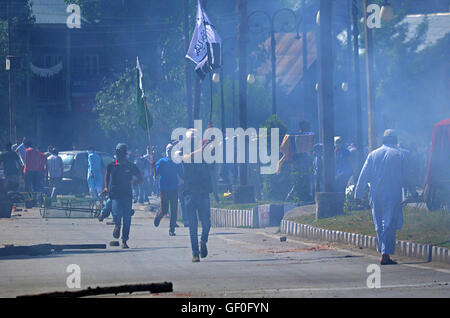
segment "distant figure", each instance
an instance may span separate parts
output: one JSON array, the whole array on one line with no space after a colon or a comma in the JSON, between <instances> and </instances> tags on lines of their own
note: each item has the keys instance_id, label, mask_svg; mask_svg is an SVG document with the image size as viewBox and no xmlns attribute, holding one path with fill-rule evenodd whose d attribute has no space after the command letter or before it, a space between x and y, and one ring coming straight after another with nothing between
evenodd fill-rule
<instances>
[{"instance_id":1,"label":"distant figure","mask_svg":"<svg viewBox=\"0 0 450 318\"><path fill-rule=\"evenodd\" d=\"M19 184L19 180L21 173L22 168L22 164L20 159L16 152L15 153L12 149L11 143L7 143L5 146L4 152L0 153L0 161L3 165L3 169L4 173L7 183L6 187L8 191L17 191Z\"/></svg>"},{"instance_id":2,"label":"distant figure","mask_svg":"<svg viewBox=\"0 0 450 318\"><path fill-rule=\"evenodd\" d=\"M28 140L26 143L26 149L24 170L25 188L25 192L42 192L43 183L44 179L46 162L46 156L42 153L33 147L32 143Z\"/></svg>"},{"instance_id":3,"label":"distant figure","mask_svg":"<svg viewBox=\"0 0 450 318\"><path fill-rule=\"evenodd\" d=\"M312 149L313 159L313 196L315 199L315 193L318 192L322 192L323 190L322 180L323 172L323 145L321 143L313 145L313 151Z\"/></svg>"},{"instance_id":4,"label":"distant figure","mask_svg":"<svg viewBox=\"0 0 450 318\"><path fill-rule=\"evenodd\" d=\"M169 236L175 236L175 230L177 217L178 197L178 176L182 177L181 165L174 163L171 158L171 151L173 147L171 143L166 146L166 156L158 161L155 166L156 176L158 176L158 187L160 191L160 195L161 209L157 214L154 221L154 226L158 226L163 216L169 212L169 204L170 206L170 217Z\"/></svg>"},{"instance_id":5,"label":"distant figure","mask_svg":"<svg viewBox=\"0 0 450 318\"><path fill-rule=\"evenodd\" d=\"M101 157L96 153L94 151L94 147L90 146L88 152L88 172L87 179L89 190L92 200L99 200L99 195L103 189L103 183L102 168L101 170L102 164Z\"/></svg>"},{"instance_id":6,"label":"distant figure","mask_svg":"<svg viewBox=\"0 0 450 318\"><path fill-rule=\"evenodd\" d=\"M139 155L138 151L136 151L136 156L135 163L138 168L143 176L144 182L136 186L136 191L137 191L135 200L140 203L143 204L144 202L148 202L147 192L148 192L146 188L148 187L149 172L150 168L149 161L144 158L145 154Z\"/></svg>"},{"instance_id":7,"label":"distant figure","mask_svg":"<svg viewBox=\"0 0 450 318\"><path fill-rule=\"evenodd\" d=\"M105 188L103 192L108 195L111 202L106 204L105 209L110 203L115 225L113 232L113 237L117 239L120 237L120 232L123 220L122 239L122 248L129 248L127 244L129 237L131 222L131 218L134 212L132 209L132 185L141 183L143 180L138 168L134 163L128 161L127 156L127 144L119 143L116 147L115 155L116 157L116 161L110 163L107 167L105 177Z\"/></svg>"},{"instance_id":8,"label":"distant figure","mask_svg":"<svg viewBox=\"0 0 450 318\"><path fill-rule=\"evenodd\" d=\"M26 143L27 141L26 137L23 137L22 142L21 144L16 147L15 147L14 151L18 154L20 159L22 162L22 166L26 165L25 164L26 147Z\"/></svg>"},{"instance_id":9,"label":"distant figure","mask_svg":"<svg viewBox=\"0 0 450 318\"><path fill-rule=\"evenodd\" d=\"M345 192L348 182L353 173L353 167L350 153L343 145L341 137L335 137L335 176L336 192Z\"/></svg>"},{"instance_id":10,"label":"distant figure","mask_svg":"<svg viewBox=\"0 0 450 318\"><path fill-rule=\"evenodd\" d=\"M55 148L49 149L50 153L47 159L46 166L47 176L49 185L51 189L51 194L50 196L51 200L54 200L59 190L59 187L62 180L64 171L62 158L58 155L58 151Z\"/></svg>"},{"instance_id":11,"label":"distant figure","mask_svg":"<svg viewBox=\"0 0 450 318\"><path fill-rule=\"evenodd\" d=\"M377 249L382 255L380 265L398 264L389 257L394 253L395 247L396 230L402 227L403 220L402 211L402 188L406 182L406 173L407 165L405 155L402 151L397 148L397 136L394 130L389 129L384 132L383 145L369 154L360 173L355 192L355 199L359 204L364 197L368 184L370 184L369 202L372 209L373 220L377 236Z\"/></svg>"}]
</instances>

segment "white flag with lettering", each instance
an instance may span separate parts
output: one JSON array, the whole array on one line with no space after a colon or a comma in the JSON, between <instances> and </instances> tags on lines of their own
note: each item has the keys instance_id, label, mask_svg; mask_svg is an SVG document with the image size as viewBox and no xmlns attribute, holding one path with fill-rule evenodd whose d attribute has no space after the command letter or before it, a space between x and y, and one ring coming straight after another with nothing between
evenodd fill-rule
<instances>
[{"instance_id":1,"label":"white flag with lettering","mask_svg":"<svg viewBox=\"0 0 450 318\"><path fill-rule=\"evenodd\" d=\"M194 62L197 66L201 63L204 64L208 64L210 69L220 67L221 63L221 39L219 35L203 9L199 0L198 1L198 5L196 19L196 24L195 28L186 57Z\"/></svg>"}]
</instances>

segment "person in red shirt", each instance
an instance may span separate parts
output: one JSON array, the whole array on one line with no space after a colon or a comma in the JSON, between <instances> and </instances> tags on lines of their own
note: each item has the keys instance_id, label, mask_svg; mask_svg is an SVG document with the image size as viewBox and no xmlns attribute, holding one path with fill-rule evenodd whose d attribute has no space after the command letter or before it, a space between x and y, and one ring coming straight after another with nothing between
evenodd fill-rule
<instances>
[{"instance_id":1,"label":"person in red shirt","mask_svg":"<svg viewBox=\"0 0 450 318\"><path fill-rule=\"evenodd\" d=\"M46 158L45 154L42 153L34 148L31 142L27 142L26 147L24 171L25 185L25 191L30 192L42 192L44 178L45 172Z\"/></svg>"}]
</instances>

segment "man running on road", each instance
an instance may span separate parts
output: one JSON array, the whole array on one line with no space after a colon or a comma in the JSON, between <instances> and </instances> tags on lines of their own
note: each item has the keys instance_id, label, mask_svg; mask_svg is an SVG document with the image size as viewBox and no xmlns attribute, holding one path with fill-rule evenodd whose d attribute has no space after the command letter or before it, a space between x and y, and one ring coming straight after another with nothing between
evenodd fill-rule
<instances>
[{"instance_id":1,"label":"man running on road","mask_svg":"<svg viewBox=\"0 0 450 318\"><path fill-rule=\"evenodd\" d=\"M127 244L129 237L132 213L132 184L139 184L143 182L143 179L139 170L135 164L128 161L127 156L127 144L119 143L116 147L115 156L116 154L116 161L109 164L107 167L105 178L105 185L106 187L103 192L108 193L112 203L112 212L115 225L113 233L113 237L117 239L120 237L120 231L123 218L122 241L122 248L129 248Z\"/></svg>"}]
</instances>

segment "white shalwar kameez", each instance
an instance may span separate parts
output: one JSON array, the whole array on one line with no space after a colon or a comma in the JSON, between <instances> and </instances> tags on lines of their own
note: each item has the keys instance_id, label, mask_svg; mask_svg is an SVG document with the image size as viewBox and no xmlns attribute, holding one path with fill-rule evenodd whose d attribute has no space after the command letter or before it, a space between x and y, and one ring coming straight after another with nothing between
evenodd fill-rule
<instances>
[{"instance_id":1,"label":"white shalwar kameez","mask_svg":"<svg viewBox=\"0 0 450 318\"><path fill-rule=\"evenodd\" d=\"M369 154L360 173L355 192L355 199L363 199L368 185L370 185L369 200L372 210L373 220L377 236L377 250L383 255L390 255L394 253L395 247L396 230L401 229L403 221L402 208L402 188L405 183L405 178L406 158L403 152L398 149L393 145L384 145Z\"/></svg>"}]
</instances>

